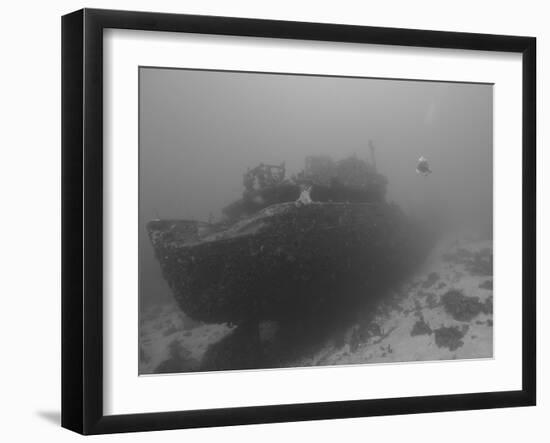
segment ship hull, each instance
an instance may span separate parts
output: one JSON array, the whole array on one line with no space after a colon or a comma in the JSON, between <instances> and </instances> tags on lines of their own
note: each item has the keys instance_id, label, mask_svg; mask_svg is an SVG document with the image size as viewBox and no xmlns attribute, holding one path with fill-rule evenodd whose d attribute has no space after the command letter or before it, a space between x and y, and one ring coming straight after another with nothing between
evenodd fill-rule
<instances>
[{"instance_id":1,"label":"ship hull","mask_svg":"<svg viewBox=\"0 0 550 443\"><path fill-rule=\"evenodd\" d=\"M152 221L146 226L164 276L182 310L191 317L201 321L240 324L250 321L272 320L285 322L329 312L337 307L352 306L370 296L377 287L396 281L415 265L428 248L426 237L410 222L396 206L383 203L316 203L300 206L290 202L271 206L248 218L229 227L211 226L191 221L177 220Z\"/></svg>"}]
</instances>

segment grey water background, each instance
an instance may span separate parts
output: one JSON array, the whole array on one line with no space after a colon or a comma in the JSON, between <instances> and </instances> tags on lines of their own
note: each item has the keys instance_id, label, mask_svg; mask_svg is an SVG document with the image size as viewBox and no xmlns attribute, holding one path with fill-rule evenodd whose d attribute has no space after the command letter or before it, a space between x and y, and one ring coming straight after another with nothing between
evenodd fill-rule
<instances>
[{"instance_id":1,"label":"grey water background","mask_svg":"<svg viewBox=\"0 0 550 443\"><path fill-rule=\"evenodd\" d=\"M277 164L286 161L287 176L302 170L307 155L328 155L337 160L353 155L369 160L369 139L375 144L378 170L388 178L388 201L394 201L407 212L424 218L427 224L436 222L447 232L469 232L492 238L492 214L493 86L484 84L295 75L171 69L141 67L139 73L140 203L139 222L140 304L142 308L171 299L171 293L163 278L145 229L146 222L155 218L175 218L204 220L220 218L222 207L240 198L243 190L242 175L247 168L263 163ZM416 161L422 155L428 158L433 173L426 178L415 173Z\"/></svg>"}]
</instances>

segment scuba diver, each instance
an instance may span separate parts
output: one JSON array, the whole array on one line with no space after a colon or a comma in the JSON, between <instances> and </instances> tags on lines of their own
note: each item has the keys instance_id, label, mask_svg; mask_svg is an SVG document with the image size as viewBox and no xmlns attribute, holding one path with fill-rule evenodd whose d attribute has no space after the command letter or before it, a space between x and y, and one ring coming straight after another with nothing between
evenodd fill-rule
<instances>
[{"instance_id":1,"label":"scuba diver","mask_svg":"<svg viewBox=\"0 0 550 443\"><path fill-rule=\"evenodd\" d=\"M426 177L427 176L432 173L432 170L431 170L428 162L427 159L422 156L418 159L417 167L416 165L416 170L417 174L420 174Z\"/></svg>"}]
</instances>

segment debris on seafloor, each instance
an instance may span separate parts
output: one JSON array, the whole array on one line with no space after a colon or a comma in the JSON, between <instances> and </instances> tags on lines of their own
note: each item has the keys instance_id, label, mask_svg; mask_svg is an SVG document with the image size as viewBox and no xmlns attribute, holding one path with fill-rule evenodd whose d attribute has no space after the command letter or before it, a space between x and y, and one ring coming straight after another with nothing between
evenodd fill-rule
<instances>
[{"instance_id":1,"label":"debris on seafloor","mask_svg":"<svg viewBox=\"0 0 550 443\"><path fill-rule=\"evenodd\" d=\"M427 293L426 296L425 301L426 305L429 309L433 309L440 304L439 299L439 297L434 293Z\"/></svg>"},{"instance_id":2,"label":"debris on seafloor","mask_svg":"<svg viewBox=\"0 0 550 443\"><path fill-rule=\"evenodd\" d=\"M447 347L450 351L454 351L464 345L464 343L462 340L469 328L466 324L464 327L460 328L458 326L446 327L441 327L433 331L435 336L435 342L438 347Z\"/></svg>"},{"instance_id":3,"label":"debris on seafloor","mask_svg":"<svg viewBox=\"0 0 550 443\"><path fill-rule=\"evenodd\" d=\"M429 335L433 332L430 326L428 325L423 317L421 317L414 325L410 333L411 336L424 335Z\"/></svg>"},{"instance_id":4,"label":"debris on seafloor","mask_svg":"<svg viewBox=\"0 0 550 443\"><path fill-rule=\"evenodd\" d=\"M455 320L462 321L469 321L481 313L488 313L490 306L486 303L481 303L478 297L465 296L461 291L454 289L450 290L441 297L441 301L444 308Z\"/></svg>"}]
</instances>

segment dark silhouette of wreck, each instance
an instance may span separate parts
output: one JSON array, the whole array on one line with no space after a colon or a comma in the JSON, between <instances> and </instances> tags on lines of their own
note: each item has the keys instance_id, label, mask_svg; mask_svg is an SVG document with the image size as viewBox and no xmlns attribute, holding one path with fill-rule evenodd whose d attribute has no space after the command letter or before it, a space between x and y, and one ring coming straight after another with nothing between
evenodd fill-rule
<instances>
[{"instance_id":1,"label":"dark silhouette of wreck","mask_svg":"<svg viewBox=\"0 0 550 443\"><path fill-rule=\"evenodd\" d=\"M206 322L238 325L232 338L215 345L205 358L203 369L235 369L277 365L281 362L266 362L258 356L264 354L260 343L259 324L263 321L275 321L285 330L296 330L296 325L305 325L352 310L380 288L402 279L429 250L429 242L424 232L406 217L399 207L386 201L386 178L377 171L374 160L366 162L353 156L335 163L329 157L308 157L303 172L286 179L285 165L261 165L246 172L243 178L244 190L242 198L223 209L226 218L217 224L186 220L154 220L148 223L147 229L163 274L182 310L192 318Z\"/></svg>"}]
</instances>

